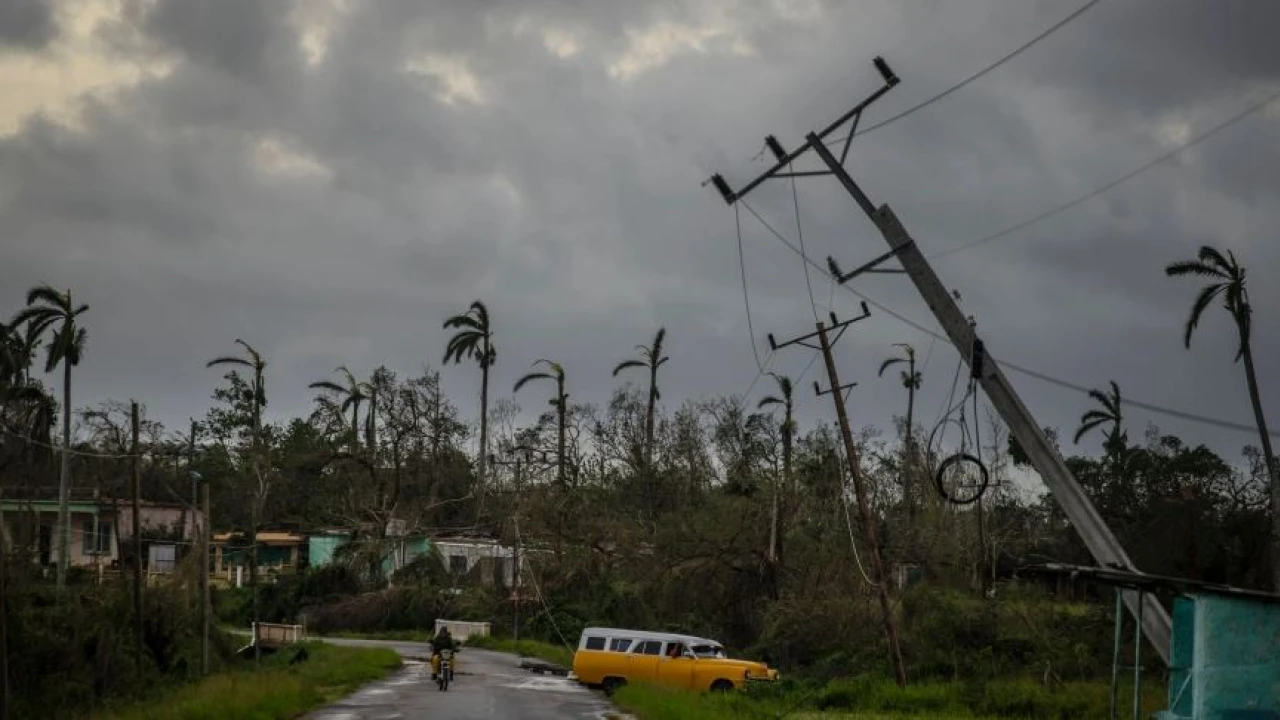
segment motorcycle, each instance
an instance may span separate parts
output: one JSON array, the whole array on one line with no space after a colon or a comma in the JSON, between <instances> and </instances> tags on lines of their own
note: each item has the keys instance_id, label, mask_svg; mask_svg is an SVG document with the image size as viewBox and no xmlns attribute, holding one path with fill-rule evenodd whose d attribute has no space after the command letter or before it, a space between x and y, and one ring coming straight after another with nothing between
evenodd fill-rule
<instances>
[{"instance_id":1,"label":"motorcycle","mask_svg":"<svg viewBox=\"0 0 1280 720\"><path fill-rule=\"evenodd\" d=\"M453 650L448 649L444 649L439 652L439 667L437 673L437 683L439 691L446 691L453 678Z\"/></svg>"}]
</instances>

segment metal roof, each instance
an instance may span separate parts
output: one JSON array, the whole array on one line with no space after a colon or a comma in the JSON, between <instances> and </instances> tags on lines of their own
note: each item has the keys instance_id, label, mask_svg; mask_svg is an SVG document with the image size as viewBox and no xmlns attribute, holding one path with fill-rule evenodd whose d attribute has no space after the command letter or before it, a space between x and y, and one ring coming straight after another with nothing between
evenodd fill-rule
<instances>
[{"instance_id":1,"label":"metal roof","mask_svg":"<svg viewBox=\"0 0 1280 720\"><path fill-rule=\"evenodd\" d=\"M1187 595L1209 594L1244 599L1260 602L1280 604L1280 594L1276 594L1216 583L1148 574L1133 570L1055 563L1037 564L1019 568L1019 573L1069 575L1073 578L1085 578L1107 585L1148 592Z\"/></svg>"}]
</instances>

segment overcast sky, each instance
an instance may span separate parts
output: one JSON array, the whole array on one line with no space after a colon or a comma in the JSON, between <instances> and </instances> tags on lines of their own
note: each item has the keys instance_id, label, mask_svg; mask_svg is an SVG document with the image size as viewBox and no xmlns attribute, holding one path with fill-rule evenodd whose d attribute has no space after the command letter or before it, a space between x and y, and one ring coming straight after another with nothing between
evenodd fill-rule
<instances>
[{"instance_id":1,"label":"overcast sky","mask_svg":"<svg viewBox=\"0 0 1280 720\"><path fill-rule=\"evenodd\" d=\"M574 401L604 403L615 384L609 369L665 324L671 358L661 377L668 408L691 396L743 393L756 373L744 308L733 212L703 180L717 170L737 186L766 167L756 156L767 133L791 147L879 86L870 59L883 54L903 82L868 112L868 123L892 115L970 75L1070 13L1079 3L1019 0L769 1L401 0L0 0L0 313L17 311L25 288L42 281L69 288L91 306L87 357L77 372L76 405L135 397L168 424L204 414L219 374L203 365L244 337L268 357L271 416L307 412L313 394L305 387L344 363L363 376L381 362L402 373L439 363L447 337L441 321L481 297L491 309L499 352L493 389L501 397L539 356L562 361ZM1112 180L1280 89L1280 4L1252 0L1105 0L1012 61L956 93L855 142L851 167L876 202L890 202L928 256L1005 228ZM1197 281L1165 279L1162 267L1208 243L1232 249L1252 271L1256 348L1264 402L1280 426L1280 292L1272 277L1279 264L1280 112L1273 105L1098 198L1005 238L937 259L936 270L975 316L992 355L1083 386L1115 380L1135 399L1248 424L1253 418L1226 314L1212 307L1189 353L1180 333ZM926 366L919 418L936 419L958 361L954 349L875 311L837 347L843 379L861 383L850 404L854 424L887 424L906 404L896 379L874 375L895 342L913 343ZM743 212L745 261L758 353L768 357L767 331L783 338L813 329L802 262ZM799 182L800 215L807 252L853 267L884 251L883 241L831 178ZM1078 393L1010 372L1038 421L1070 432L1089 400ZM1148 421L1234 457L1258 437L1129 410L1135 439ZM938 326L906 278L881 274L857 279L859 291L932 329ZM781 232L797 238L791 186L776 180L747 199ZM443 371L446 388L472 417L479 373L472 364ZM770 367L797 376L811 360L809 350L781 351ZM798 392L802 421L831 418L829 401ZM815 272L812 291L825 311L831 284ZM847 318L857 299L837 289L834 309ZM522 405L545 408L536 386Z\"/></svg>"}]
</instances>

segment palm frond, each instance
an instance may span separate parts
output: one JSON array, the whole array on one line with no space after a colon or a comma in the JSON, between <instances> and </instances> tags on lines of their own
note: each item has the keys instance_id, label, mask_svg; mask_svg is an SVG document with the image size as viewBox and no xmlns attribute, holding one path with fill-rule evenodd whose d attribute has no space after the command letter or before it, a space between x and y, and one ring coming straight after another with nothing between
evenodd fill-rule
<instances>
[{"instance_id":1,"label":"palm frond","mask_svg":"<svg viewBox=\"0 0 1280 720\"><path fill-rule=\"evenodd\" d=\"M899 357L892 357L883 361L878 370L878 376L882 376L886 369L894 365L907 362L906 359Z\"/></svg>"},{"instance_id":2,"label":"palm frond","mask_svg":"<svg viewBox=\"0 0 1280 720\"><path fill-rule=\"evenodd\" d=\"M783 400L774 396L766 396L761 398L757 404L757 409L773 405L781 405L785 404Z\"/></svg>"},{"instance_id":3,"label":"palm frond","mask_svg":"<svg viewBox=\"0 0 1280 720\"><path fill-rule=\"evenodd\" d=\"M61 313L69 309L69 299L67 295L48 284L45 284L29 289L26 298L26 305L31 306L41 302L58 309Z\"/></svg>"},{"instance_id":4,"label":"palm frond","mask_svg":"<svg viewBox=\"0 0 1280 720\"><path fill-rule=\"evenodd\" d=\"M1223 283L1218 283L1206 286L1198 293L1184 326L1184 346L1189 349L1191 339L1204 311L1214 299L1226 289L1227 285Z\"/></svg>"},{"instance_id":5,"label":"palm frond","mask_svg":"<svg viewBox=\"0 0 1280 720\"><path fill-rule=\"evenodd\" d=\"M16 313L10 321L12 326L16 327L26 323L35 328L35 334L40 334L51 324L63 318L62 314L55 308L37 305L23 308Z\"/></svg>"},{"instance_id":6,"label":"palm frond","mask_svg":"<svg viewBox=\"0 0 1280 720\"><path fill-rule=\"evenodd\" d=\"M1227 252L1232 256L1230 261L1218 250L1211 246L1205 245L1200 248L1198 254L1198 259L1205 265L1217 269L1222 275L1226 276L1233 275L1235 270L1238 266L1235 260L1233 253Z\"/></svg>"},{"instance_id":7,"label":"palm frond","mask_svg":"<svg viewBox=\"0 0 1280 720\"><path fill-rule=\"evenodd\" d=\"M634 368L643 368L648 367L646 363L640 360L631 359L619 362L613 369L612 376L616 377L621 372L627 369Z\"/></svg>"},{"instance_id":8,"label":"palm frond","mask_svg":"<svg viewBox=\"0 0 1280 720\"><path fill-rule=\"evenodd\" d=\"M513 388L513 392L518 392L526 384L534 380L541 379L556 380L557 378L552 374L544 372L535 372L527 374L519 379L515 384Z\"/></svg>"},{"instance_id":9,"label":"palm frond","mask_svg":"<svg viewBox=\"0 0 1280 720\"><path fill-rule=\"evenodd\" d=\"M222 356L206 362L206 367L213 367L219 365L238 365L253 368L253 364L249 361L243 358L235 356Z\"/></svg>"},{"instance_id":10,"label":"palm frond","mask_svg":"<svg viewBox=\"0 0 1280 720\"><path fill-rule=\"evenodd\" d=\"M1092 430L1107 422L1107 418L1096 417L1086 421L1082 416L1082 421L1073 438L1073 443L1079 443L1080 439L1087 433Z\"/></svg>"},{"instance_id":11,"label":"palm frond","mask_svg":"<svg viewBox=\"0 0 1280 720\"><path fill-rule=\"evenodd\" d=\"M1172 277L1190 275L1205 277L1210 277L1225 278L1225 274L1218 269L1198 261L1177 261L1166 266L1165 271L1167 276Z\"/></svg>"},{"instance_id":12,"label":"palm frond","mask_svg":"<svg viewBox=\"0 0 1280 720\"><path fill-rule=\"evenodd\" d=\"M331 381L325 380L310 383L308 386L309 389L325 390L339 394L345 394L347 389Z\"/></svg>"}]
</instances>

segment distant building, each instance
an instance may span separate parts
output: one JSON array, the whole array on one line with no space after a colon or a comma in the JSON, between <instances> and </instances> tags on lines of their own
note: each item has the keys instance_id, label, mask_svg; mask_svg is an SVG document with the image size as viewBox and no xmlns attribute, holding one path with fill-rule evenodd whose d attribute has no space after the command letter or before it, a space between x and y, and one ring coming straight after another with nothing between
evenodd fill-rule
<instances>
[{"instance_id":1,"label":"distant building","mask_svg":"<svg viewBox=\"0 0 1280 720\"><path fill-rule=\"evenodd\" d=\"M119 562L121 541L129 541L133 536L132 502L98 497L95 491L78 489L72 493L68 505L71 529L68 564L73 567L113 566ZM59 506L55 491L47 490L26 498L7 496L0 503L6 545L15 548L30 548L32 561L45 568L57 562L57 522ZM177 546L189 543L196 535L199 517L180 505L145 500L140 502L139 516L144 546L167 545L171 551L161 551L158 555L144 554L150 561L155 556L156 562L170 570L178 557ZM148 563L148 570L164 572L154 563Z\"/></svg>"}]
</instances>

